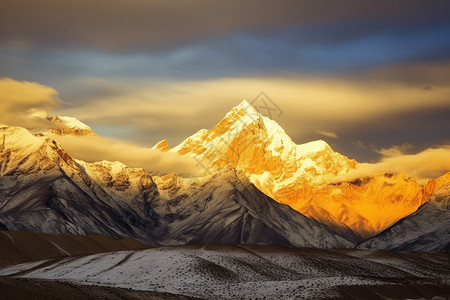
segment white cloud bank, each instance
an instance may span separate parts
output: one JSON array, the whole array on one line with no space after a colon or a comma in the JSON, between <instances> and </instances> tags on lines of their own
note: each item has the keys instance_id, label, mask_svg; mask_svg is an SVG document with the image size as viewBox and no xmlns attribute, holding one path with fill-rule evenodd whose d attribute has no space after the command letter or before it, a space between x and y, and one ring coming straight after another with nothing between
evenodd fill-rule
<instances>
[{"instance_id":1,"label":"white cloud bank","mask_svg":"<svg viewBox=\"0 0 450 300\"><path fill-rule=\"evenodd\" d=\"M68 136L50 135L55 140L72 156L87 162L95 162L104 160L111 161L119 161L130 167L143 168L152 175L161 175L174 172L182 176L203 176L205 172L197 163L194 159L173 153L168 153L119 141L113 139L95 136Z\"/></svg>"},{"instance_id":2,"label":"white cloud bank","mask_svg":"<svg viewBox=\"0 0 450 300\"><path fill-rule=\"evenodd\" d=\"M395 146L389 149L383 149L379 151L384 155L378 163L364 163L358 164L357 169L351 171L345 175L333 178L331 182L352 181L356 179L375 175L381 173L402 173L414 177L419 184L425 184L429 179L436 178L450 171L450 146L443 146L436 148L429 148L421 152L414 154L403 154L404 146Z\"/></svg>"}]
</instances>

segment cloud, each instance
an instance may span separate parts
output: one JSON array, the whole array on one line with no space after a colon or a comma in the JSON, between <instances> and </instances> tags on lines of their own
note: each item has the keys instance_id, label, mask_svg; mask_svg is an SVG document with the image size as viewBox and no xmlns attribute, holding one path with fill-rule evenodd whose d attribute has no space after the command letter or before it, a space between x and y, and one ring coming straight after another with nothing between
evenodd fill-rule
<instances>
[{"instance_id":1,"label":"cloud","mask_svg":"<svg viewBox=\"0 0 450 300\"><path fill-rule=\"evenodd\" d=\"M374 148L375 152L379 153L384 157L397 157L406 154L406 152L414 148L414 146L410 144L403 144L401 145L396 145L392 147L388 148L375 149Z\"/></svg>"},{"instance_id":2,"label":"cloud","mask_svg":"<svg viewBox=\"0 0 450 300\"><path fill-rule=\"evenodd\" d=\"M309 142L305 138L317 136L317 128L335 128L339 130L341 139L344 133L341 129L345 127L361 130L368 130L360 125L375 122L388 127L388 119L399 114L431 110L443 111L449 107L448 98L450 87L444 86L429 91L423 90L421 84L413 85L404 83L369 80L322 78L299 76L227 78L191 81L159 81L141 82L127 92L116 95L89 97L73 106L59 110L60 114L76 116L86 123L95 127L119 126L127 128L142 135L140 142L154 138L153 143L165 138L172 147L201 128L209 129L216 125L232 107L238 104L244 99L251 101L263 90L284 112L282 116L274 118L296 142ZM110 85L117 84L111 80Z\"/></svg>"},{"instance_id":3,"label":"cloud","mask_svg":"<svg viewBox=\"0 0 450 300\"><path fill-rule=\"evenodd\" d=\"M164 153L160 151L138 146L115 139L95 136L86 136L76 137L52 135L52 138L58 141L69 154L76 158L89 162L105 160L114 161L119 161L131 167L145 168L150 173L157 175L173 172L184 176L188 175L201 176L205 171L197 166L197 162L190 158L171 153ZM35 82L19 81L3 77L0 81L0 124L24 127L28 129L43 130L54 128L57 124L49 122L46 118L48 112L55 108L63 102L56 97L57 91L50 87Z\"/></svg>"},{"instance_id":4,"label":"cloud","mask_svg":"<svg viewBox=\"0 0 450 300\"><path fill-rule=\"evenodd\" d=\"M18 81L8 78L0 78L0 123L11 125L21 126L27 128L36 128L48 126L48 121L43 117L44 112L52 109L58 106L61 102L57 97L57 91L50 87L34 82L22 81Z\"/></svg>"},{"instance_id":5,"label":"cloud","mask_svg":"<svg viewBox=\"0 0 450 300\"><path fill-rule=\"evenodd\" d=\"M365 149L367 148L365 144L360 140L358 140L354 143L356 147L360 148Z\"/></svg>"},{"instance_id":6,"label":"cloud","mask_svg":"<svg viewBox=\"0 0 450 300\"><path fill-rule=\"evenodd\" d=\"M396 146L390 149L384 149L382 152L385 156L377 163L370 164L366 163L359 164L356 169L351 171L345 175L337 177L331 179L331 182L352 181L356 179L383 173L402 173L414 177L419 184L425 184L429 179L436 178L450 171L450 145L447 145L435 148L429 148L421 152L413 154L404 154L400 149L404 148L403 144L402 146Z\"/></svg>"},{"instance_id":7,"label":"cloud","mask_svg":"<svg viewBox=\"0 0 450 300\"><path fill-rule=\"evenodd\" d=\"M337 139L338 139L338 135L336 133L327 131L319 130L318 129L317 133L326 137Z\"/></svg>"},{"instance_id":8,"label":"cloud","mask_svg":"<svg viewBox=\"0 0 450 300\"><path fill-rule=\"evenodd\" d=\"M239 30L244 31L255 31L266 35L277 28L305 24L327 23L343 20L377 20L381 23L424 20L444 20L448 16L449 6L448 2L439 0L421 1L398 0L394 2L386 0L343 0L338 2L331 0L320 1L312 0L295 1L291 0L272 1L268 0L251 0L245 1L231 0L226 2L205 0L189 1L180 0L164 1L152 1L132 0L128 1L90 0L71 1L67 0L54 1L50 0L2 0L0 8L0 40L5 44L14 44L19 39L20 44L44 46L48 45L81 46L112 50L161 49L172 45L213 36L218 36Z\"/></svg>"},{"instance_id":9,"label":"cloud","mask_svg":"<svg viewBox=\"0 0 450 300\"><path fill-rule=\"evenodd\" d=\"M423 63L408 63L380 66L372 69L367 72L367 75L373 78L382 78L387 81L404 82L412 84L421 84L425 90L432 90L433 86L437 87L449 85L450 79L450 61L444 60L437 63Z\"/></svg>"},{"instance_id":10,"label":"cloud","mask_svg":"<svg viewBox=\"0 0 450 300\"><path fill-rule=\"evenodd\" d=\"M104 160L111 161L119 161L130 167L143 168L152 175L161 175L173 172L183 176L201 176L205 175L205 171L200 167L194 159L173 153L168 153L139 146L113 139L95 136L67 136L51 135L51 138L55 140L73 157L88 162L95 162Z\"/></svg>"}]
</instances>

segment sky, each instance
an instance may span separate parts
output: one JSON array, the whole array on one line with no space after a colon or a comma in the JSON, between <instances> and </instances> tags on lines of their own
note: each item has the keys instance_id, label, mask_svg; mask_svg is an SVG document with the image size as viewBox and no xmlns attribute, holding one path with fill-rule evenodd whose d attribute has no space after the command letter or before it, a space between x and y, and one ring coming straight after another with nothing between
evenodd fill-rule
<instances>
[{"instance_id":1,"label":"sky","mask_svg":"<svg viewBox=\"0 0 450 300\"><path fill-rule=\"evenodd\" d=\"M177 0L167 1L129 0L58 0L1 0L0 8L0 123L34 127L26 116L40 110L75 117L92 127L99 136L142 147L150 147L165 138L172 147L202 128L210 129L221 120L228 111L245 99L252 102L262 91L283 112L272 116L297 144L323 138L338 152L362 162L377 163L391 159L393 155L423 155L424 151L448 149L450 142L450 1L383 0L371 1L350 0L246 1Z\"/></svg>"}]
</instances>

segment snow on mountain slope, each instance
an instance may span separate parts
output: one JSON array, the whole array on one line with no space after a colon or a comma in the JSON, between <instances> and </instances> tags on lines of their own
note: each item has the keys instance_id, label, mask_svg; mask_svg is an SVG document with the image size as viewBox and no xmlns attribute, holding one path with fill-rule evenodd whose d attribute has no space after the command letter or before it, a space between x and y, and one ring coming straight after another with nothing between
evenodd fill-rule
<instances>
[{"instance_id":1,"label":"snow on mountain slope","mask_svg":"<svg viewBox=\"0 0 450 300\"><path fill-rule=\"evenodd\" d=\"M83 168L55 142L47 137L40 135L35 136L25 129L17 127L2 127L0 131L0 223L9 230L21 230L38 231L48 233L80 234L84 235L95 234L102 234L117 238L122 237L134 237L149 244L155 244L152 234L147 228L153 227L154 220L150 218L141 218L142 213L151 216L147 203L152 194L143 189L141 194L143 198L140 205L147 210L136 210L124 199L108 192L85 172L86 164ZM150 184L148 188L157 192L156 186ZM133 198L141 196L133 192Z\"/></svg>"},{"instance_id":2,"label":"snow on mountain slope","mask_svg":"<svg viewBox=\"0 0 450 300\"><path fill-rule=\"evenodd\" d=\"M183 179L173 175L153 178L142 169L129 168L119 162L103 162L88 163L73 159L55 142L43 135L34 135L22 128L9 127L0 129L1 142L0 196L0 224L10 230L26 230L50 233L93 234L102 234L114 237L131 237L151 245L162 244L207 243L276 244L326 248L343 247L354 247L353 243L349 242L322 224L307 218L285 205L280 204L265 195L250 183L245 176L231 168L224 169L213 176L199 180Z\"/></svg>"},{"instance_id":3,"label":"snow on mountain slope","mask_svg":"<svg viewBox=\"0 0 450 300\"><path fill-rule=\"evenodd\" d=\"M155 217L151 206L151 202L158 197L158 189L150 175L143 169L135 168L131 168L119 162L112 162L104 161L91 163L87 163L80 160L76 160L77 163L86 174L102 188L104 192L113 199L117 199L118 202L124 202L132 208L143 219L151 217Z\"/></svg>"},{"instance_id":4,"label":"snow on mountain slope","mask_svg":"<svg viewBox=\"0 0 450 300\"><path fill-rule=\"evenodd\" d=\"M422 204L423 193L422 188L413 179L401 174L391 176L383 174L351 183L344 183L337 185L328 184L330 178L344 174L357 167L357 162L334 151L326 142L319 140L300 145L296 145L276 122L258 113L249 103L244 101L230 111L220 123L210 130L203 129L168 151L195 157L212 173L229 164L244 173L260 190L280 203L287 204L299 212L320 222L327 224L337 231L354 240L359 240L372 236L413 212Z\"/></svg>"},{"instance_id":5,"label":"snow on mountain slope","mask_svg":"<svg viewBox=\"0 0 450 300\"><path fill-rule=\"evenodd\" d=\"M445 184L450 182L450 172L447 172L447 173L435 179L432 179L428 181L423 190L423 195L422 204L427 202L430 196L442 186Z\"/></svg>"},{"instance_id":6,"label":"snow on mountain slope","mask_svg":"<svg viewBox=\"0 0 450 300\"><path fill-rule=\"evenodd\" d=\"M88 126L77 119L72 117L55 115L55 116L48 115L44 118L49 121L51 125L48 127L50 128L49 132L55 134L59 135L82 136L94 136L96 135L92 129Z\"/></svg>"},{"instance_id":7,"label":"snow on mountain slope","mask_svg":"<svg viewBox=\"0 0 450 300\"><path fill-rule=\"evenodd\" d=\"M258 190L247 178L243 173L232 168L228 167L208 178L190 183L172 174L164 177L155 177L155 181L159 188L161 197L159 202L154 203L154 210L164 221L168 222L168 237L165 244L195 244L214 243L291 245L299 247L333 248L340 247L349 247L353 245L322 224L300 214L288 206L276 202Z\"/></svg>"},{"instance_id":8,"label":"snow on mountain slope","mask_svg":"<svg viewBox=\"0 0 450 300\"><path fill-rule=\"evenodd\" d=\"M166 140L165 139L159 142L154 146L150 149L157 149L161 151L166 152L170 150L170 149Z\"/></svg>"},{"instance_id":9,"label":"snow on mountain slope","mask_svg":"<svg viewBox=\"0 0 450 300\"><path fill-rule=\"evenodd\" d=\"M422 253L395 253L375 251L347 250L343 252L312 249L301 249L290 247L217 245L162 247L138 251L125 251L93 255L50 262L21 264L0 270L0 275L74 282L81 284L129 288L136 290L158 291L207 299L404 299L442 299L434 296L448 297L449 289L448 277L449 271L445 255ZM350 293L352 287L356 289L357 293ZM345 287L350 287L345 293L341 293Z\"/></svg>"},{"instance_id":10,"label":"snow on mountain slope","mask_svg":"<svg viewBox=\"0 0 450 300\"><path fill-rule=\"evenodd\" d=\"M450 182L445 184L432 194L428 202L424 204L414 213L402 219L389 228L370 239L360 244L357 248L366 249L374 248L383 249L392 249L402 251L450 251Z\"/></svg>"}]
</instances>

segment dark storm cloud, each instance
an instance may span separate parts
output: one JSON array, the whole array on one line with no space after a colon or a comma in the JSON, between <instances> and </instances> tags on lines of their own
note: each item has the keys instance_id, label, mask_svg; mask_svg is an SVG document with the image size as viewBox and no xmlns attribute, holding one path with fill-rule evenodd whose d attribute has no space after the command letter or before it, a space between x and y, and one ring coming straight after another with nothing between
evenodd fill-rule
<instances>
[{"instance_id":1,"label":"dark storm cloud","mask_svg":"<svg viewBox=\"0 0 450 300\"><path fill-rule=\"evenodd\" d=\"M350 157L356 158L360 161L376 161L380 158L382 153L375 151L377 149L388 148L394 145L413 145L412 149L414 153L422 151L430 147L437 147L450 144L448 132L450 132L450 123L447 118L450 114L450 99L446 104L437 108L430 108L412 109L394 113L387 113L375 119L369 120L362 122L336 123L335 128L341 135L339 140L330 141L336 150ZM312 140L321 137L317 135L310 135L308 138ZM356 147L358 143L360 147Z\"/></svg>"},{"instance_id":2,"label":"dark storm cloud","mask_svg":"<svg viewBox=\"0 0 450 300\"><path fill-rule=\"evenodd\" d=\"M257 74L276 74L280 72L333 72L341 76L346 73L364 72L366 69L401 62L428 61L423 57L429 57L441 51L446 51L446 56L442 56L439 60L450 59L450 21L439 26L426 26L417 30L404 29L393 32L384 29L341 42L325 42L329 36L328 32L351 30L347 23L313 25L279 30L270 35L263 36L240 32L221 37L212 38L160 52L151 51L135 53L104 52L97 50L85 50L62 48L33 48L26 51L20 51L0 46L0 75L23 80L32 79L57 88L65 98L69 96L66 89L56 81L73 81L73 76L112 78L118 77L131 79L154 78L190 79L215 78L234 76L253 76ZM317 39L308 41L308 36L317 35ZM321 34L325 34L321 42L318 41ZM301 39L305 36L307 41ZM76 93L80 92L77 87Z\"/></svg>"},{"instance_id":3,"label":"dark storm cloud","mask_svg":"<svg viewBox=\"0 0 450 300\"><path fill-rule=\"evenodd\" d=\"M104 50L131 50L162 49L188 41L194 41L213 36L220 36L239 30L260 32L264 34L280 28L306 24L313 24L346 20L352 20L402 23L420 20L428 21L445 20L450 10L450 3L446 1L413 1L409 0L387 1L374 0L370 1L350 0L334 1L330 0L274 1L270 0L230 1L211 1L207 0L189 1L178 0L170 1L156 1L134 0L129 1L109 0L81 0L77 1L61 0L2 0L0 6L0 41L5 45L18 48L50 45L73 46L96 48ZM336 35L331 35L329 39L336 39Z\"/></svg>"}]
</instances>

